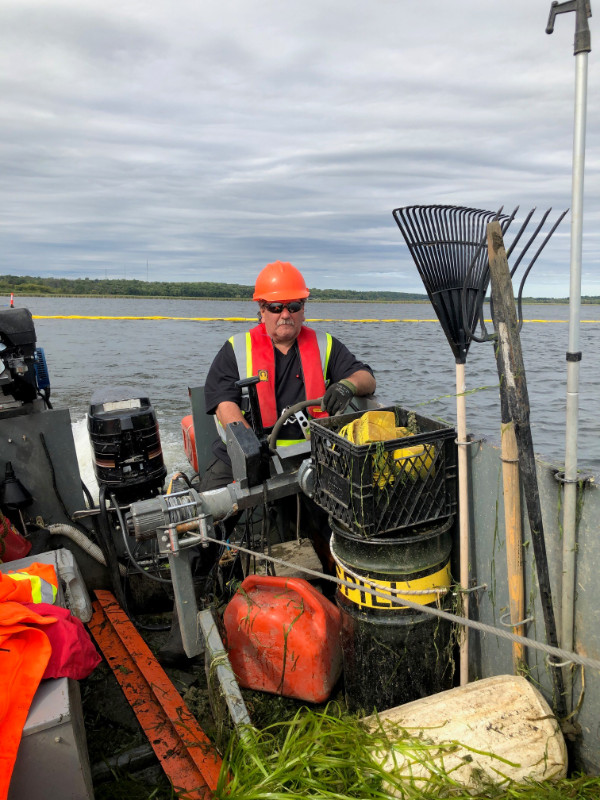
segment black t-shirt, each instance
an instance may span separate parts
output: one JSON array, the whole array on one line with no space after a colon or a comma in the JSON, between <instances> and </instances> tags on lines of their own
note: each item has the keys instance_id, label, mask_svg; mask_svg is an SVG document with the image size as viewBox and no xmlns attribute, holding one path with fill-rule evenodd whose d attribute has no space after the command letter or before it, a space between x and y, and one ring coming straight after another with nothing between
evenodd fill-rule
<instances>
[{"instance_id":1,"label":"black t-shirt","mask_svg":"<svg viewBox=\"0 0 600 800\"><path fill-rule=\"evenodd\" d=\"M242 392L234 384L240 379L237 363L231 343L228 340L217 354L209 370L205 384L205 401L208 414L213 414L220 402L230 401L240 405L242 400ZM285 355L275 347L275 391L278 417L288 407L303 400L310 399L306 398L297 341ZM348 377L358 370L366 370L372 373L370 366L357 360L344 344L332 336L332 345L326 375L327 385ZM303 439L301 428L292 418L282 427L281 439ZM229 462L225 446L219 438L213 445L213 452L221 459ZM245 418L251 423L249 411Z\"/></svg>"}]
</instances>

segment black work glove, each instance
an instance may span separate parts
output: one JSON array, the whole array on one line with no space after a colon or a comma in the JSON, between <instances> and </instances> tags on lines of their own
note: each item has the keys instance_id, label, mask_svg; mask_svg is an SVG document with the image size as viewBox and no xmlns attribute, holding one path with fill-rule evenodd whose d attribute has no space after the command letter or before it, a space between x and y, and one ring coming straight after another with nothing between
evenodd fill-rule
<instances>
[{"instance_id":1,"label":"black work glove","mask_svg":"<svg viewBox=\"0 0 600 800\"><path fill-rule=\"evenodd\" d=\"M349 381L344 379L336 383L331 384L327 389L323 397L321 405L322 409L328 412L329 416L334 416L343 412L351 399L356 393L356 387Z\"/></svg>"}]
</instances>

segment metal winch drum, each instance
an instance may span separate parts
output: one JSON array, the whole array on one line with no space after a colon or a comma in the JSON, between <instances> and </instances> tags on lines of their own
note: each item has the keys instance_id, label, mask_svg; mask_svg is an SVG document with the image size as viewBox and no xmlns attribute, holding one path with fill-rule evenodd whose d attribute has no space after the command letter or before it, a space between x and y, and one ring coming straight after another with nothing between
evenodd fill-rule
<instances>
[{"instance_id":1,"label":"metal winch drum","mask_svg":"<svg viewBox=\"0 0 600 800\"><path fill-rule=\"evenodd\" d=\"M398 592L400 599L404 590L409 601L425 606L439 604L443 607L449 604L450 566L452 517L436 526L423 529L404 530L371 539L361 538L332 519L332 546L338 578L358 584L357 588L338 586L336 601L342 613L342 644L346 703L352 711L384 710L452 687L452 624L435 616L369 593L364 589L376 589L380 593Z\"/></svg>"}]
</instances>

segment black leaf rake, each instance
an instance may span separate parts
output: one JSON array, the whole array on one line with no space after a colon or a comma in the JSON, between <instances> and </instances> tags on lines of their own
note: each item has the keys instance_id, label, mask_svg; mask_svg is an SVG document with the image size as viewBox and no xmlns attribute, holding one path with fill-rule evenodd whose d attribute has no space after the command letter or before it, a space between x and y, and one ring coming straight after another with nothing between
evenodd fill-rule
<instances>
[{"instance_id":1,"label":"black leaf rake","mask_svg":"<svg viewBox=\"0 0 600 800\"><path fill-rule=\"evenodd\" d=\"M480 319L482 306L489 283L489 270L487 250L485 244L487 223L498 218L504 234L513 218L493 212L468 208L442 205L424 206L402 207L393 211L394 218L404 237L426 290L455 356L457 363L465 363L471 337L468 332L475 328Z\"/></svg>"},{"instance_id":2,"label":"black leaf rake","mask_svg":"<svg viewBox=\"0 0 600 800\"><path fill-rule=\"evenodd\" d=\"M490 222L498 221L503 237L517 214L518 206L510 215L486 210L446 205L416 205L394 209L393 216L405 240L454 355L456 363L456 387L459 482L460 580L463 595L463 615L469 617L469 536L467 450L465 363L471 341L488 341L496 337L487 333L483 316L483 307L490 279L487 239L487 227ZM524 273L518 294L519 326L522 326L522 294L526 279L537 259L567 211L558 218L534 254ZM512 277L535 241L550 213L549 208L522 247L511 273ZM462 686L468 682L468 633L465 629L461 638L460 679ZM507 259L514 253L534 214L534 209L527 214L507 252ZM482 336L474 334L478 324L481 328Z\"/></svg>"}]
</instances>

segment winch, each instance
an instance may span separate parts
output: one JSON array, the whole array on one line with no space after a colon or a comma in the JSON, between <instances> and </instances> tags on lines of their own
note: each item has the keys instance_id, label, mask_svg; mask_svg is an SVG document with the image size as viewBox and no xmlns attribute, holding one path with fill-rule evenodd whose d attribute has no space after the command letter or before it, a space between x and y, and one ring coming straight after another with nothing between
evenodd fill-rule
<instances>
[{"instance_id":1,"label":"winch","mask_svg":"<svg viewBox=\"0 0 600 800\"><path fill-rule=\"evenodd\" d=\"M248 428L240 422L233 422L226 427L227 450L231 460L234 481L225 487L199 493L191 485L182 490L133 502L122 516L122 525L137 542L157 541L159 553L169 561L169 570L185 652L190 658L200 653L202 647L197 635L197 611L192 566L198 559L214 559L214 540L222 538L215 527L218 522L240 512L302 492L311 495L313 490L313 472L309 441L275 449L274 442L280 425L276 425L268 438L262 429L256 430ZM282 423L298 408L292 407L285 412L277 423ZM251 379L249 387L251 398L255 387Z\"/></svg>"}]
</instances>

